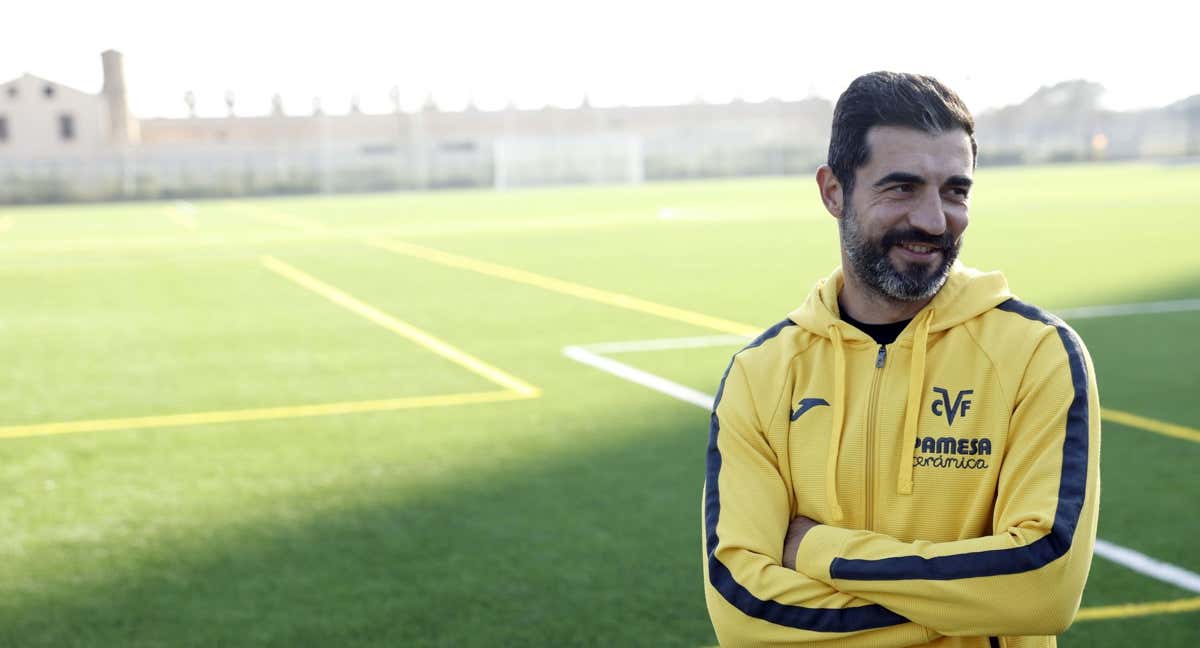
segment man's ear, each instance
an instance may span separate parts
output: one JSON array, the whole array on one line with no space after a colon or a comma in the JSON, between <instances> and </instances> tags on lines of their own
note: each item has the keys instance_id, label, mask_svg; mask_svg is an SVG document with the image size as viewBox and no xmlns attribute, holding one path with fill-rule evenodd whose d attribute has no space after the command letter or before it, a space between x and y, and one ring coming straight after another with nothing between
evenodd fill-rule
<instances>
[{"instance_id":1,"label":"man's ear","mask_svg":"<svg viewBox=\"0 0 1200 648\"><path fill-rule=\"evenodd\" d=\"M821 165L816 172L816 181L821 199L825 207L834 218L841 218L844 212L844 198L842 186L829 165Z\"/></svg>"}]
</instances>

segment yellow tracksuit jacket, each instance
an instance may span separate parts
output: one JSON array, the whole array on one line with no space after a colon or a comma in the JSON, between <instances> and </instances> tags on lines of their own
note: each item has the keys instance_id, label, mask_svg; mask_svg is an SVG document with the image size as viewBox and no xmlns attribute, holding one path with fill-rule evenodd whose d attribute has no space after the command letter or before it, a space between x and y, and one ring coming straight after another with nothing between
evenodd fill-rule
<instances>
[{"instance_id":1,"label":"yellow tracksuit jacket","mask_svg":"<svg viewBox=\"0 0 1200 648\"><path fill-rule=\"evenodd\" d=\"M725 647L822 643L841 646L1051 647L1076 614L1092 558L1099 494L1100 411L1092 362L1079 337L1060 319L1012 297L1000 273L983 273L956 264L946 284L891 345L882 346L838 317L837 295L843 283L840 269L819 283L803 305L734 356L719 388L711 421L702 515L706 603L719 640ZM803 537L793 570L782 566L783 541L790 521L801 514L822 523Z\"/></svg>"}]
</instances>

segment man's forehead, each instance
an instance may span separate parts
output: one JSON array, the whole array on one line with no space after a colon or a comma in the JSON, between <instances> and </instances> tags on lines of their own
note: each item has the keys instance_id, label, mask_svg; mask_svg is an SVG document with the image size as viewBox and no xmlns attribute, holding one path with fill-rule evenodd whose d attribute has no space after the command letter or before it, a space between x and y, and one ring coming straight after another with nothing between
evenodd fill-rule
<instances>
[{"instance_id":1,"label":"man's forehead","mask_svg":"<svg viewBox=\"0 0 1200 648\"><path fill-rule=\"evenodd\" d=\"M892 172L900 171L920 175L934 181L957 175L971 177L973 173L973 155L969 135L962 129L931 133L911 128L891 126L874 126L868 132L866 137L869 153L868 161L860 170L869 174L882 176Z\"/></svg>"}]
</instances>

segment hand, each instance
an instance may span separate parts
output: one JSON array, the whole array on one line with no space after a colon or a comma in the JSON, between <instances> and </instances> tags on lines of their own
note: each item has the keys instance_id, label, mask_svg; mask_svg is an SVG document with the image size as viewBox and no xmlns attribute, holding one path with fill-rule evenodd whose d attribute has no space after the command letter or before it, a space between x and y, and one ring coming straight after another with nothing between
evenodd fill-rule
<instances>
[{"instance_id":1,"label":"hand","mask_svg":"<svg viewBox=\"0 0 1200 648\"><path fill-rule=\"evenodd\" d=\"M805 516L798 516L791 521L784 542L782 561L783 566L791 569L795 569L795 559L800 543L809 530L818 525L819 523Z\"/></svg>"}]
</instances>

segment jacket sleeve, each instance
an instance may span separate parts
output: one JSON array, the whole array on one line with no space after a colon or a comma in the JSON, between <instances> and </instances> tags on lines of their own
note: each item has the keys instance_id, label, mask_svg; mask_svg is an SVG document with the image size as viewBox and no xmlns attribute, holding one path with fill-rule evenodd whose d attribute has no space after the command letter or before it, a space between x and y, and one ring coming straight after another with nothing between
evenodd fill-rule
<instances>
[{"instance_id":1,"label":"jacket sleeve","mask_svg":"<svg viewBox=\"0 0 1200 648\"><path fill-rule=\"evenodd\" d=\"M883 607L838 591L833 586L781 566L782 547L791 517L788 493L776 459L763 432L743 370L736 357L722 380L711 421L705 488L702 507L706 603L718 638L722 646L755 646L827 642L841 646L900 647L927 643L936 635Z\"/></svg>"},{"instance_id":2,"label":"jacket sleeve","mask_svg":"<svg viewBox=\"0 0 1200 648\"><path fill-rule=\"evenodd\" d=\"M1053 635L1063 633L1075 617L1090 567L1096 530L1099 490L1100 410L1091 363L1084 346L1070 329L1060 321L1040 339L1015 395L993 514L993 535L951 542L903 542L883 534L823 526L811 528L797 551L797 570L843 592L880 604L944 635Z\"/></svg>"}]
</instances>

